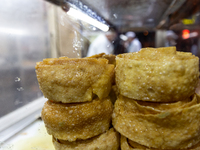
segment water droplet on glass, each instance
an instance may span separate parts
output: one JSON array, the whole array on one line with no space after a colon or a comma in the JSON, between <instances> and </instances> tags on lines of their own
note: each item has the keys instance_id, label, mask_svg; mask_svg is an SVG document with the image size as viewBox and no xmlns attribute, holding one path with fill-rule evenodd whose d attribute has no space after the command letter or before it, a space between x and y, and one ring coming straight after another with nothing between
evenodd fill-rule
<instances>
[{"instance_id":1,"label":"water droplet on glass","mask_svg":"<svg viewBox=\"0 0 200 150\"><path fill-rule=\"evenodd\" d=\"M113 14L114 18L117 19L118 15L117 14Z\"/></svg>"},{"instance_id":2,"label":"water droplet on glass","mask_svg":"<svg viewBox=\"0 0 200 150\"><path fill-rule=\"evenodd\" d=\"M90 17L92 13L92 11L93 10L89 9L88 8L87 13Z\"/></svg>"},{"instance_id":3,"label":"water droplet on glass","mask_svg":"<svg viewBox=\"0 0 200 150\"><path fill-rule=\"evenodd\" d=\"M85 4L84 7L83 5L84 9L88 9L88 8Z\"/></svg>"},{"instance_id":4,"label":"water droplet on glass","mask_svg":"<svg viewBox=\"0 0 200 150\"><path fill-rule=\"evenodd\" d=\"M60 24L63 26L64 26L64 16L61 16Z\"/></svg>"},{"instance_id":5,"label":"water droplet on glass","mask_svg":"<svg viewBox=\"0 0 200 150\"><path fill-rule=\"evenodd\" d=\"M23 91L25 89L22 87L17 88L18 91Z\"/></svg>"},{"instance_id":6,"label":"water droplet on glass","mask_svg":"<svg viewBox=\"0 0 200 150\"><path fill-rule=\"evenodd\" d=\"M23 102L18 99L16 100L15 100L14 104L17 105L21 104Z\"/></svg>"},{"instance_id":7,"label":"water droplet on glass","mask_svg":"<svg viewBox=\"0 0 200 150\"><path fill-rule=\"evenodd\" d=\"M75 36L73 40L73 49L74 47L73 53L75 53L75 49L77 52L82 46L81 41L78 40L78 36L76 31L74 31Z\"/></svg>"},{"instance_id":8,"label":"water droplet on glass","mask_svg":"<svg viewBox=\"0 0 200 150\"><path fill-rule=\"evenodd\" d=\"M80 9L84 8L83 7L83 5L80 1L79 4Z\"/></svg>"},{"instance_id":9,"label":"water droplet on glass","mask_svg":"<svg viewBox=\"0 0 200 150\"><path fill-rule=\"evenodd\" d=\"M94 12L92 12L92 15L96 15L96 13Z\"/></svg>"},{"instance_id":10,"label":"water droplet on glass","mask_svg":"<svg viewBox=\"0 0 200 150\"><path fill-rule=\"evenodd\" d=\"M93 28L91 29L95 31L97 28L95 27L91 27Z\"/></svg>"},{"instance_id":11,"label":"water droplet on glass","mask_svg":"<svg viewBox=\"0 0 200 150\"><path fill-rule=\"evenodd\" d=\"M15 82L19 82L20 80L19 76L18 78L17 76L15 79Z\"/></svg>"}]
</instances>

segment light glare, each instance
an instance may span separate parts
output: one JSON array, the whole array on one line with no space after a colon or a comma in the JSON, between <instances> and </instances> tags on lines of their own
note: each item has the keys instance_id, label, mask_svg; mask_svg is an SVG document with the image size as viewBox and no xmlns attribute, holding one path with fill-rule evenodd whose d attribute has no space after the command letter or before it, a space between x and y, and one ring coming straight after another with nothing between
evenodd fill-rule
<instances>
[{"instance_id":1,"label":"light glare","mask_svg":"<svg viewBox=\"0 0 200 150\"><path fill-rule=\"evenodd\" d=\"M100 29L105 32L107 32L109 29L110 28L106 25L94 19L83 13L72 8L70 8L70 10L66 13L69 15L73 17L76 17L78 19L88 23Z\"/></svg>"},{"instance_id":2,"label":"light glare","mask_svg":"<svg viewBox=\"0 0 200 150\"><path fill-rule=\"evenodd\" d=\"M26 31L19 29L8 28L4 27L6 28L2 27L1 26L0 31L1 33L10 34L18 35L22 35L26 34Z\"/></svg>"}]
</instances>

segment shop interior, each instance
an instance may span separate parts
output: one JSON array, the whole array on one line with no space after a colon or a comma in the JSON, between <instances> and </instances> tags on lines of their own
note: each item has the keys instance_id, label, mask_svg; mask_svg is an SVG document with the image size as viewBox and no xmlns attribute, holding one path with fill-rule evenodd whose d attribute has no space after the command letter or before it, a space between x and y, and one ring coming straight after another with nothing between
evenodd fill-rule
<instances>
[{"instance_id":1,"label":"shop interior","mask_svg":"<svg viewBox=\"0 0 200 150\"><path fill-rule=\"evenodd\" d=\"M199 57L200 55L200 0L107 0L36 0L32 1L22 0L0 0L3 5L0 5L0 90L0 124L5 123L0 129L0 148L8 149L14 147L13 143L13 136L27 134L27 126L32 123L40 117L40 111L45 100L42 93L39 88L35 72L35 67L36 63L46 58L56 58L64 56L71 58L80 58L87 57L88 50L90 45L99 34L105 33L110 30L114 31L117 36L112 42L114 49L112 54L116 55L128 52L125 45L126 39L126 32L133 31L141 44L142 48L148 47L152 47L156 48L161 47L174 46L176 47L177 51L190 52ZM27 119L22 127L20 121L29 118L32 117L28 122ZM32 128L38 128L37 125ZM200 92L200 88L196 90Z\"/></svg>"}]
</instances>

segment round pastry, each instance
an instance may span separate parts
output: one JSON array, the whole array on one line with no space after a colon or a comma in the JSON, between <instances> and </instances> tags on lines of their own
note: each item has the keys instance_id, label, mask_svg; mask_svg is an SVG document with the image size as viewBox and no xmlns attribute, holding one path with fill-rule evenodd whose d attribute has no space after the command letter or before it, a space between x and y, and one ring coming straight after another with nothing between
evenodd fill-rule
<instances>
[{"instance_id":1,"label":"round pastry","mask_svg":"<svg viewBox=\"0 0 200 150\"><path fill-rule=\"evenodd\" d=\"M111 129L107 131L107 132L89 139L85 140L74 141L74 142L65 141L53 138L53 143L56 150L91 150L118 150L119 148L119 133L117 132L112 128Z\"/></svg>"},{"instance_id":2,"label":"round pastry","mask_svg":"<svg viewBox=\"0 0 200 150\"><path fill-rule=\"evenodd\" d=\"M126 137L131 140L141 145L148 147L162 149L186 149L191 147L195 145L200 142L200 103L199 105L200 97L195 94L191 98L186 100L173 103L158 103L138 101L124 97L119 94L117 101L115 102L113 115L112 116L112 123L114 127L118 132Z\"/></svg>"},{"instance_id":3,"label":"round pastry","mask_svg":"<svg viewBox=\"0 0 200 150\"><path fill-rule=\"evenodd\" d=\"M42 110L42 114L41 115L45 125L48 133L58 139L63 140L74 141L78 139L87 139L95 136L105 132L107 130L108 130L111 124L111 118L113 110L113 105L110 99L106 98L107 99L98 100L100 99L95 99L91 102L79 103L67 104L69 103L56 103L49 101L46 102Z\"/></svg>"},{"instance_id":4,"label":"round pastry","mask_svg":"<svg viewBox=\"0 0 200 150\"><path fill-rule=\"evenodd\" d=\"M121 150L159 150L161 149L149 148L147 147L139 144L135 142L130 140L131 139L128 139L122 135L121 134L121 138L120 142L121 146ZM200 148L200 143L199 143L194 146L188 149L189 148L185 149L181 149L184 150L199 150ZM162 149L165 150L179 150L177 149Z\"/></svg>"},{"instance_id":5,"label":"round pastry","mask_svg":"<svg viewBox=\"0 0 200 150\"><path fill-rule=\"evenodd\" d=\"M44 59L43 62L38 62L36 66L36 73L40 88L46 98L55 102L69 103L80 102L92 101L93 96L96 95L101 99L108 96L112 85L114 74L114 65L108 63L107 59L83 58L73 58L62 57L58 58L54 58Z\"/></svg>"},{"instance_id":6,"label":"round pastry","mask_svg":"<svg viewBox=\"0 0 200 150\"><path fill-rule=\"evenodd\" d=\"M157 102L173 102L181 100L188 98L195 93L195 89L198 83L199 77L199 58L195 56L191 53L177 52L175 47L169 47L165 48L156 48L158 49L150 48L145 48L140 51L136 53L129 53L118 55L116 58L116 65L115 74L116 84L118 88L120 94L126 97L139 100Z\"/></svg>"}]
</instances>

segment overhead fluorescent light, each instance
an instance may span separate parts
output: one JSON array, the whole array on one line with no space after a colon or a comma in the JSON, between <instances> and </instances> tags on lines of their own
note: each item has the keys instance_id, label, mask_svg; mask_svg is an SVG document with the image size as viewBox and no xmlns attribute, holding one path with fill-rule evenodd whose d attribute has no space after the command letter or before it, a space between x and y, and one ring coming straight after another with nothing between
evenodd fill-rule
<instances>
[{"instance_id":1,"label":"overhead fluorescent light","mask_svg":"<svg viewBox=\"0 0 200 150\"><path fill-rule=\"evenodd\" d=\"M109 26L98 21L85 14L80 11L76 10L72 8L71 7L67 13L69 15L83 21L88 23L96 27L105 32L107 32L109 30Z\"/></svg>"}]
</instances>

